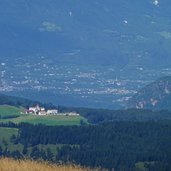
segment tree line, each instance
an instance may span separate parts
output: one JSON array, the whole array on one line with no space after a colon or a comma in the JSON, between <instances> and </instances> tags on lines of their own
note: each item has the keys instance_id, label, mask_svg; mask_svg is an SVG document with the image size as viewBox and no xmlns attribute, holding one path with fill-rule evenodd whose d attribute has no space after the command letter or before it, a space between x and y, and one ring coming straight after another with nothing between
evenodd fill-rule
<instances>
[{"instance_id":1,"label":"tree line","mask_svg":"<svg viewBox=\"0 0 171 171\"><path fill-rule=\"evenodd\" d=\"M66 107L58 106L59 112L68 112L75 111L80 114L87 119L89 123L93 124L97 124L112 121L144 121L142 122L149 121L158 121L171 119L171 112L167 110L155 111L150 110L146 109L135 109L117 110L99 109L82 108Z\"/></svg>"},{"instance_id":2,"label":"tree line","mask_svg":"<svg viewBox=\"0 0 171 171\"><path fill-rule=\"evenodd\" d=\"M165 168L171 168L171 142L171 122L112 122L108 123L96 125L74 126L65 127L63 126L55 127L40 125L21 124L19 129L19 133L18 142L23 144L25 147L31 146L35 146L39 144L63 144L62 147L57 149L57 154L55 157L55 161L74 162L82 165L94 167L101 167L109 169L115 168L117 170L135 170L135 164L139 162L153 162L153 164L145 164L151 170L157 166Z\"/></svg>"}]
</instances>

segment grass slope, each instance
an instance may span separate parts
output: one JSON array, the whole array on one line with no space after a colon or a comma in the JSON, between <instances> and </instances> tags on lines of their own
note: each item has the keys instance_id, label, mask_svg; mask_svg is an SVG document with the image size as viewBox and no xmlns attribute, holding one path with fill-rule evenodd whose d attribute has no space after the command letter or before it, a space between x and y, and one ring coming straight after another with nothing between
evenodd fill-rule
<instances>
[{"instance_id":1,"label":"grass slope","mask_svg":"<svg viewBox=\"0 0 171 171\"><path fill-rule=\"evenodd\" d=\"M43 124L51 126L55 126L62 125L66 126L71 125L80 125L80 121L83 120L86 122L86 121L83 117L79 116L44 116L28 115L22 115L16 118L4 119L0 119L0 122L6 123L10 122L17 123L22 123L22 122L34 124Z\"/></svg>"},{"instance_id":2,"label":"grass slope","mask_svg":"<svg viewBox=\"0 0 171 171\"><path fill-rule=\"evenodd\" d=\"M16 135L18 134L18 129L16 128L12 128L0 127L0 140L1 142L3 138L9 140L9 136L10 138L13 134Z\"/></svg>"},{"instance_id":3,"label":"grass slope","mask_svg":"<svg viewBox=\"0 0 171 171\"><path fill-rule=\"evenodd\" d=\"M78 166L72 165L54 165L46 163L33 161L25 160L18 161L16 160L6 158L4 159L0 159L0 171L27 171L31 169L31 171L93 171L93 170L88 168L82 168ZM95 171L98 171L98 169L94 170Z\"/></svg>"},{"instance_id":4,"label":"grass slope","mask_svg":"<svg viewBox=\"0 0 171 171\"><path fill-rule=\"evenodd\" d=\"M12 135L16 135L17 137L18 133L18 129L14 128L8 128L0 127L0 146L4 149L7 147L9 151L15 151L16 149L20 151L23 149L23 145L21 144L15 144L17 145L13 144L10 140L10 138Z\"/></svg>"},{"instance_id":5,"label":"grass slope","mask_svg":"<svg viewBox=\"0 0 171 171\"><path fill-rule=\"evenodd\" d=\"M22 110L23 109L15 107L13 106L4 105L0 106L0 114L1 118L11 117L15 117L20 116L20 114Z\"/></svg>"}]
</instances>

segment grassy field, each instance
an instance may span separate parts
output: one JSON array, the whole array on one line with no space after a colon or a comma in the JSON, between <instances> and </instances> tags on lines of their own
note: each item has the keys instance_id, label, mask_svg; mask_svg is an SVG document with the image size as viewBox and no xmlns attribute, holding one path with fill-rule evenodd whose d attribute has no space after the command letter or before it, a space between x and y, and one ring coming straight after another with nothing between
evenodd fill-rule
<instances>
[{"instance_id":1,"label":"grassy field","mask_svg":"<svg viewBox=\"0 0 171 171\"><path fill-rule=\"evenodd\" d=\"M15 117L20 116L20 114L22 110L21 108L13 107L14 106L2 105L4 106L0 106L0 114L1 118L8 117Z\"/></svg>"},{"instance_id":2,"label":"grassy field","mask_svg":"<svg viewBox=\"0 0 171 171\"><path fill-rule=\"evenodd\" d=\"M83 120L85 124L88 121L84 118L80 116L68 116L54 115L40 116L29 114L30 115L20 114L22 110L22 109L14 107L8 106L0 106L0 113L1 117L0 119L0 123L6 123L11 122L16 123L20 123L24 122L34 124L44 124L52 126L57 126L62 125L66 126L73 125L80 125L80 121ZM12 117L13 118L8 118L8 117Z\"/></svg>"},{"instance_id":3,"label":"grassy field","mask_svg":"<svg viewBox=\"0 0 171 171\"><path fill-rule=\"evenodd\" d=\"M154 162L139 162L135 164L135 168L137 168L137 170L143 171L147 171L150 170L145 167L146 164L150 165L154 165L156 163Z\"/></svg>"},{"instance_id":4,"label":"grassy field","mask_svg":"<svg viewBox=\"0 0 171 171\"><path fill-rule=\"evenodd\" d=\"M66 126L73 125L80 125L80 121L83 120L84 120L85 123L86 121L83 117L79 116L53 116L55 115L49 116L44 116L28 115L24 115L24 114L16 118L4 119L0 119L0 122L6 123L11 122L16 123L20 123L24 122L34 124L43 124L53 126L57 126L62 125Z\"/></svg>"},{"instance_id":5,"label":"grassy field","mask_svg":"<svg viewBox=\"0 0 171 171\"><path fill-rule=\"evenodd\" d=\"M93 171L93 169L85 168L79 166L71 165L54 165L46 163L33 161L25 160L21 160L19 161L11 159L5 158L4 159L0 159L0 171L29 171L27 170L36 171ZM94 171L98 171L100 169L94 169Z\"/></svg>"},{"instance_id":6,"label":"grassy field","mask_svg":"<svg viewBox=\"0 0 171 171\"><path fill-rule=\"evenodd\" d=\"M9 141L9 139L13 134L16 135L18 134L18 129L14 128L8 128L0 127L0 141L4 140L2 139L7 139L5 140Z\"/></svg>"},{"instance_id":7,"label":"grassy field","mask_svg":"<svg viewBox=\"0 0 171 171\"><path fill-rule=\"evenodd\" d=\"M16 144L11 143L10 138L12 135L16 135L17 137L18 133L18 129L14 128L8 128L0 127L0 145L4 150L6 147L11 151L13 151L17 149L17 150L21 151L23 149L23 145L19 144L15 145Z\"/></svg>"}]
</instances>

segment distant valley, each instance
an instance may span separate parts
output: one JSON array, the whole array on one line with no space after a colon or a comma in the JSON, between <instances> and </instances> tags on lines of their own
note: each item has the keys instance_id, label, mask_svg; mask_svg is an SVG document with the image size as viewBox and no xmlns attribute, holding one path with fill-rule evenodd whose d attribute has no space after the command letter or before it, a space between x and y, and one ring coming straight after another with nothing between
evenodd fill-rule
<instances>
[{"instance_id":1,"label":"distant valley","mask_svg":"<svg viewBox=\"0 0 171 171\"><path fill-rule=\"evenodd\" d=\"M76 106L97 108L107 108L114 109L125 108L125 105L129 99L133 96L142 88L147 85L161 76L171 75L171 69L167 68L155 69L147 69L139 67L135 68L130 66L126 68L121 69L117 69L112 66L95 66L73 65L67 65L56 63L46 57L41 56L36 58L31 57L27 58L8 59L4 60L1 64L1 70L0 91L7 94L11 95L20 96L25 98L29 98L36 101L40 101L48 103L50 102L56 105Z\"/></svg>"},{"instance_id":2,"label":"distant valley","mask_svg":"<svg viewBox=\"0 0 171 171\"><path fill-rule=\"evenodd\" d=\"M0 24L0 92L13 95L30 98L46 102L52 102L57 105L92 107L109 108L113 109L124 108L125 104L129 98L146 85L162 76L171 75L171 52L170 48L171 44L171 34L170 30L171 22L170 15L171 17L170 7L171 3L169 0L161 1L146 0L142 1L130 0L126 1L122 0L115 1L111 0L104 1L100 0L81 2L77 0L73 1L66 0L65 2L61 0L57 1L33 0L2 0L0 3L0 9L1 13Z\"/></svg>"}]
</instances>

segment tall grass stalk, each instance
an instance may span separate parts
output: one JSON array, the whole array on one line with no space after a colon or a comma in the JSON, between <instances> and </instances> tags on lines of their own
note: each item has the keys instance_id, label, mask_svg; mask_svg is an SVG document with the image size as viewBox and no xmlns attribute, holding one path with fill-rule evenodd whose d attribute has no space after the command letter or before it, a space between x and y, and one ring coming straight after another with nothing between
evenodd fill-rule
<instances>
[{"instance_id":1,"label":"tall grass stalk","mask_svg":"<svg viewBox=\"0 0 171 171\"><path fill-rule=\"evenodd\" d=\"M101 169L94 169L94 170L87 168L82 167L74 165L59 165L51 164L43 162L41 162L30 160L16 160L7 158L3 158L1 159L0 160L0 171L98 171Z\"/></svg>"}]
</instances>

